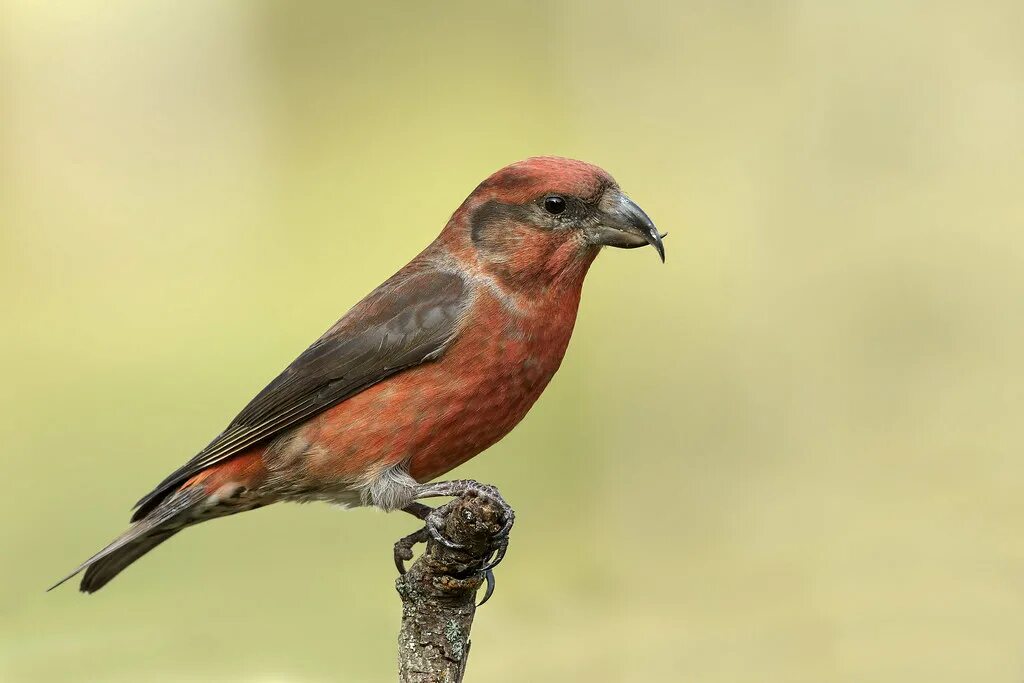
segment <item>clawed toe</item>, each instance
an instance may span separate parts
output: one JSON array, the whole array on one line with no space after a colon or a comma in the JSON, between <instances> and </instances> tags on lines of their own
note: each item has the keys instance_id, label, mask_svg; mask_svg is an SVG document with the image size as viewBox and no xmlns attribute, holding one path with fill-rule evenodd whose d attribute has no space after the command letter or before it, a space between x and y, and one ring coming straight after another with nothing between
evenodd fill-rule
<instances>
[{"instance_id":1,"label":"clawed toe","mask_svg":"<svg viewBox=\"0 0 1024 683\"><path fill-rule=\"evenodd\" d=\"M485 574L486 590L483 599L478 603L477 607L484 605L490 598L493 595L495 587L495 579L493 571L490 569L486 569Z\"/></svg>"},{"instance_id":2,"label":"clawed toe","mask_svg":"<svg viewBox=\"0 0 1024 683\"><path fill-rule=\"evenodd\" d=\"M515 521L515 514L511 507L506 504L500 497L496 502L499 502L505 506L502 509L503 517L505 521L502 527L495 535L496 538L503 540L507 547L507 539Z\"/></svg>"},{"instance_id":3,"label":"clawed toe","mask_svg":"<svg viewBox=\"0 0 1024 683\"><path fill-rule=\"evenodd\" d=\"M509 543L507 535L499 540L497 545L488 559L483 565L482 570L489 571L496 567L503 560L508 548Z\"/></svg>"},{"instance_id":4,"label":"clawed toe","mask_svg":"<svg viewBox=\"0 0 1024 683\"><path fill-rule=\"evenodd\" d=\"M446 536L444 527L450 508L450 503L434 510L425 520L425 529L434 540L450 549L463 549L465 546L452 540Z\"/></svg>"},{"instance_id":5,"label":"clawed toe","mask_svg":"<svg viewBox=\"0 0 1024 683\"><path fill-rule=\"evenodd\" d=\"M426 542L429 536L426 526L398 540L394 545L394 561L399 574L404 575L406 572L405 562L412 559L413 555L412 549L417 543Z\"/></svg>"}]
</instances>

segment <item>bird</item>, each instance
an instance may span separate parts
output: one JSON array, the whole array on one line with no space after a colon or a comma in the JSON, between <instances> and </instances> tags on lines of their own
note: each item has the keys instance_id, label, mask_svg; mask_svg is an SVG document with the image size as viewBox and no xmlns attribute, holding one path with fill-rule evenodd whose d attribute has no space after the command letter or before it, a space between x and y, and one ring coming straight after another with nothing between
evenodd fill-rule
<instances>
[{"instance_id":1,"label":"bird","mask_svg":"<svg viewBox=\"0 0 1024 683\"><path fill-rule=\"evenodd\" d=\"M127 530L52 587L84 572L79 590L93 594L146 553L191 525L280 502L325 502L345 507L373 506L388 511L403 510L423 520L424 526L395 545L395 562L401 572L414 544L430 537L452 546L443 534L443 519L451 503L434 508L419 501L430 498L481 495L493 500L505 516L499 544L486 564L489 597L493 589L493 568L503 557L514 515L496 488L470 480L436 481L440 477L495 444L522 420L558 370L573 331L586 274L602 247L634 248L652 245L664 263L664 236L644 211L622 191L610 174L593 164L561 157L541 156L513 163L485 178L462 203L433 242L346 313L251 400L217 437L137 502Z\"/></svg>"}]
</instances>

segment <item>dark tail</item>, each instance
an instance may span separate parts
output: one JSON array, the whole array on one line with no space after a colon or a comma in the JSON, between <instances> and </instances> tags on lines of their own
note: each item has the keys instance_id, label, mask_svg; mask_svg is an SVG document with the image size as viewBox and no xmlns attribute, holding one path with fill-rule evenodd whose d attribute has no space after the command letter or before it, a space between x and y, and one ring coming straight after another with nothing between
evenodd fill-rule
<instances>
[{"instance_id":1,"label":"dark tail","mask_svg":"<svg viewBox=\"0 0 1024 683\"><path fill-rule=\"evenodd\" d=\"M80 586L82 592L91 593L97 591L133 562L190 524L193 520L187 512L206 495L203 487L198 486L175 493L145 517L135 522L120 536L47 590L53 589L85 570Z\"/></svg>"},{"instance_id":2,"label":"dark tail","mask_svg":"<svg viewBox=\"0 0 1024 683\"><path fill-rule=\"evenodd\" d=\"M87 568L80 584L80 591L87 593L93 593L101 588L125 568L161 543L178 532L180 528L169 530L154 530L143 535L139 538L118 549L114 550L90 563Z\"/></svg>"}]
</instances>

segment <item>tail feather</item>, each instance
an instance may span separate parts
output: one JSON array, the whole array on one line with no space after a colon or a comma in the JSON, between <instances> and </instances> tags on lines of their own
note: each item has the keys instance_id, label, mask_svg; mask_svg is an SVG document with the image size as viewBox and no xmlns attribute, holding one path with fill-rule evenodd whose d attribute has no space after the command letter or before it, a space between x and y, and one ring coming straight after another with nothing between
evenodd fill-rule
<instances>
[{"instance_id":1,"label":"tail feather","mask_svg":"<svg viewBox=\"0 0 1024 683\"><path fill-rule=\"evenodd\" d=\"M80 584L80 591L87 593L93 593L101 588L129 565L160 544L171 537L184 527L179 527L167 530L155 530L144 535L138 539L94 561L88 565Z\"/></svg>"},{"instance_id":2,"label":"tail feather","mask_svg":"<svg viewBox=\"0 0 1024 683\"><path fill-rule=\"evenodd\" d=\"M80 586L81 591L91 593L97 591L129 565L188 525L192 521L185 513L205 497L204 487L196 486L175 493L146 517L135 522L121 535L47 590L52 590L85 570Z\"/></svg>"}]
</instances>

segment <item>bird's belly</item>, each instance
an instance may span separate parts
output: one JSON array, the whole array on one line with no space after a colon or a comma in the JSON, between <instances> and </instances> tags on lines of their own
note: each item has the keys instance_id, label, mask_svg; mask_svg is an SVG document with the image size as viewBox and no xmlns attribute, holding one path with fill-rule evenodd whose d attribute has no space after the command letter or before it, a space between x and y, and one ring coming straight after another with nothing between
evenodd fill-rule
<instances>
[{"instance_id":1,"label":"bird's belly","mask_svg":"<svg viewBox=\"0 0 1024 683\"><path fill-rule=\"evenodd\" d=\"M560 363L572 331L572 319L567 325L549 317L536 327L529 327L517 320L507 320L495 327L480 326L464 332L438 361L427 363L394 376L329 409L297 431L295 438L302 452L298 464L314 487L365 486L394 466L400 466L419 482L428 481L452 469L502 439L525 415L547 385Z\"/></svg>"}]
</instances>

